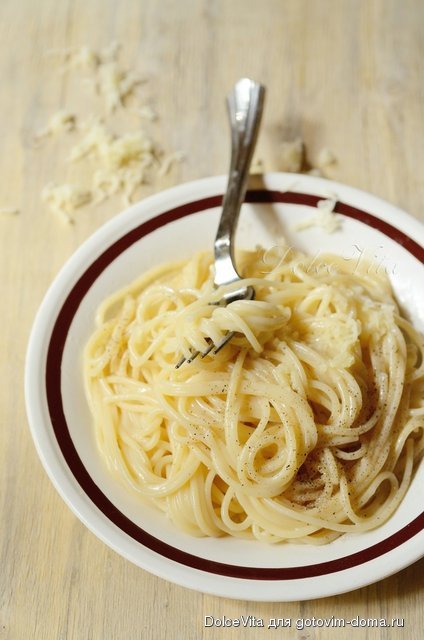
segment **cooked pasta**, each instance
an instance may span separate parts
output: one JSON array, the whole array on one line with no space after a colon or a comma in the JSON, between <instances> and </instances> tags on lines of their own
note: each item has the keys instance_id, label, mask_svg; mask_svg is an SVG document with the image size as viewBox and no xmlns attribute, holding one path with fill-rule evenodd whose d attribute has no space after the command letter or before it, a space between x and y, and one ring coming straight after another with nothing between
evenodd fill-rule
<instances>
[{"instance_id":1,"label":"cooked pasta","mask_svg":"<svg viewBox=\"0 0 424 640\"><path fill-rule=\"evenodd\" d=\"M235 285L214 289L211 254L201 252L188 260L159 266L104 301L97 313L97 327L84 351L85 384L99 450L109 469L134 491L164 512L178 528L194 536L231 535L274 543L282 541L323 544L344 533L368 531L386 521L397 508L409 486L414 468L424 449L424 340L398 309L388 278L367 264L361 271L340 257L328 256L317 264L315 260L289 248L240 252L238 259L244 285L254 287L256 299L220 306L213 304ZM222 350L176 368L177 361L222 340L229 330L236 334Z\"/></svg>"}]
</instances>

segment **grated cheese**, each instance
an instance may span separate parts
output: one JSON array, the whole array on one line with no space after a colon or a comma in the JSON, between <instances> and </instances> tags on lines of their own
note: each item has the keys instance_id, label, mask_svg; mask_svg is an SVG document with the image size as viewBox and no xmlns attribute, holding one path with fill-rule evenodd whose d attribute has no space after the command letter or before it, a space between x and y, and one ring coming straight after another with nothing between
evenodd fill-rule
<instances>
[{"instance_id":1,"label":"grated cheese","mask_svg":"<svg viewBox=\"0 0 424 640\"><path fill-rule=\"evenodd\" d=\"M283 142L280 157L280 169L281 171L297 173L301 171L304 160L304 144L301 138L298 138L290 142Z\"/></svg>"},{"instance_id":2,"label":"grated cheese","mask_svg":"<svg viewBox=\"0 0 424 640\"><path fill-rule=\"evenodd\" d=\"M20 212L21 211L17 208L5 207L1 208L0 209L0 216L14 216L19 214Z\"/></svg>"},{"instance_id":3,"label":"grated cheese","mask_svg":"<svg viewBox=\"0 0 424 640\"><path fill-rule=\"evenodd\" d=\"M98 92L104 99L108 114L114 112L118 107L122 107L125 99L133 92L134 88L142 82L141 78L133 72L124 70L115 61L99 65L98 73L95 81L95 85Z\"/></svg>"},{"instance_id":4,"label":"grated cheese","mask_svg":"<svg viewBox=\"0 0 424 640\"><path fill-rule=\"evenodd\" d=\"M52 115L46 127L36 135L37 139L65 132L73 131L75 129L77 120L75 115L67 110L64 109L59 111Z\"/></svg>"},{"instance_id":5,"label":"grated cheese","mask_svg":"<svg viewBox=\"0 0 424 640\"><path fill-rule=\"evenodd\" d=\"M156 112L154 110L150 105L144 105L144 106L131 110L141 118L146 120L153 121L157 120L158 116Z\"/></svg>"},{"instance_id":6,"label":"grated cheese","mask_svg":"<svg viewBox=\"0 0 424 640\"><path fill-rule=\"evenodd\" d=\"M93 176L93 188L94 204L98 204L118 193L122 193L124 205L131 204L135 192L138 187L147 183L147 174L146 167L142 165L135 167L122 167L117 172L100 169L95 172Z\"/></svg>"},{"instance_id":7,"label":"grated cheese","mask_svg":"<svg viewBox=\"0 0 424 640\"><path fill-rule=\"evenodd\" d=\"M332 367L343 368L347 368L353 365L355 361L355 349L361 330L361 324L358 320L344 316L342 322L339 313L335 312L325 318L325 331L319 321L319 319L316 323L312 322L307 328L301 338L308 344L313 345L314 349L324 357Z\"/></svg>"},{"instance_id":8,"label":"grated cheese","mask_svg":"<svg viewBox=\"0 0 424 640\"><path fill-rule=\"evenodd\" d=\"M43 201L48 205L49 209L60 217L69 224L74 224L73 214L76 209L88 203L92 200L92 195L90 191L71 184L63 184L59 185L52 182L48 184L43 188L41 196Z\"/></svg>"},{"instance_id":9,"label":"grated cheese","mask_svg":"<svg viewBox=\"0 0 424 640\"><path fill-rule=\"evenodd\" d=\"M336 163L336 157L331 150L327 148L322 148L318 154L316 163L318 168L324 169Z\"/></svg>"},{"instance_id":10,"label":"grated cheese","mask_svg":"<svg viewBox=\"0 0 424 640\"><path fill-rule=\"evenodd\" d=\"M149 170L156 166L160 167L158 153L151 139L141 130L118 136L110 132L101 121L97 121L89 127L83 140L71 149L70 160L73 162L87 156L93 158L100 166L92 175L92 189L95 203L98 203L119 192L123 192L125 204L130 202L137 187L148 181ZM169 166L177 159L171 157L169 161Z\"/></svg>"},{"instance_id":11,"label":"grated cheese","mask_svg":"<svg viewBox=\"0 0 424 640\"><path fill-rule=\"evenodd\" d=\"M315 226L320 227L328 233L332 233L338 230L341 225L342 217L334 212L337 201L336 199L324 199L317 202L318 211L315 215L294 225L294 230L301 231Z\"/></svg>"},{"instance_id":12,"label":"grated cheese","mask_svg":"<svg viewBox=\"0 0 424 640\"><path fill-rule=\"evenodd\" d=\"M120 43L114 41L99 51L98 51L86 45L64 49L56 49L48 51L46 55L55 56L59 56L63 62L62 72L66 72L70 69L77 69L85 71L95 72L100 65L108 62L117 60L120 52L121 47Z\"/></svg>"},{"instance_id":13,"label":"grated cheese","mask_svg":"<svg viewBox=\"0 0 424 640\"><path fill-rule=\"evenodd\" d=\"M299 173L303 172L315 176L322 177L326 169L337 162L336 156L330 149L324 148L319 151L315 165L307 169L306 152L305 145L301 137L291 141L287 141L283 142L280 157L280 163L279 170L287 172Z\"/></svg>"},{"instance_id":14,"label":"grated cheese","mask_svg":"<svg viewBox=\"0 0 424 640\"><path fill-rule=\"evenodd\" d=\"M64 109L53 115L47 126L37 137L50 136L77 129L80 134L78 142L69 151L69 162L87 161L86 187L66 184L58 185L50 182L42 192L42 200L54 211L69 222L74 222L73 214L76 209L89 203L96 204L116 194L122 194L125 204L130 203L138 187L149 182L153 176L166 176L176 162L180 162L184 156L182 152L178 151L164 155L149 135L139 129L119 134L113 133L103 120L93 117L86 124L78 124L76 115ZM158 117L150 105L126 105L127 99L142 81L141 77L133 71L124 69L119 63L120 45L114 42L105 48L98 50L85 46L49 52L62 58L64 72L74 69L90 74L89 82L103 101L108 124L120 107L146 121L153 121Z\"/></svg>"},{"instance_id":15,"label":"grated cheese","mask_svg":"<svg viewBox=\"0 0 424 640\"><path fill-rule=\"evenodd\" d=\"M185 154L181 151L177 151L167 155L163 160L158 171L158 175L163 176L168 174L172 167L174 163L182 162L185 158Z\"/></svg>"},{"instance_id":16,"label":"grated cheese","mask_svg":"<svg viewBox=\"0 0 424 640\"><path fill-rule=\"evenodd\" d=\"M109 168L117 168L135 161L141 160L153 162L155 157L154 146L150 138L143 132L139 130L119 136L116 135L109 131L102 122L98 120L86 127L87 132L84 138L71 149L70 158L71 162L79 160L85 156L91 156L102 163Z\"/></svg>"},{"instance_id":17,"label":"grated cheese","mask_svg":"<svg viewBox=\"0 0 424 640\"><path fill-rule=\"evenodd\" d=\"M50 55L59 55L63 61L63 73L75 69L87 72L94 76L93 83L97 92L104 100L107 112L111 113L121 106L126 98L131 94L136 86L142 82L142 78L130 70L124 69L118 62L121 46L118 42L114 42L99 51L87 46L51 51Z\"/></svg>"}]
</instances>

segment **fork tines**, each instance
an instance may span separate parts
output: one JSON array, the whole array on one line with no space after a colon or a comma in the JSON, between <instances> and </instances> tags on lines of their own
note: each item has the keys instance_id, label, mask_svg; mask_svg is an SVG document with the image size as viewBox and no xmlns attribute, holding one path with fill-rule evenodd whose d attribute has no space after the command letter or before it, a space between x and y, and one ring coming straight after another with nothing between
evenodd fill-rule
<instances>
[{"instance_id":1,"label":"fork tines","mask_svg":"<svg viewBox=\"0 0 424 640\"><path fill-rule=\"evenodd\" d=\"M214 344L211 339L207 339L210 341L210 345L208 347L204 352L200 352L199 350L193 351L189 358L183 356L178 362L175 366L176 369L180 368L184 362L190 363L201 354L202 359L211 352L214 354L216 354L232 339L236 332L230 331L224 337L218 345Z\"/></svg>"},{"instance_id":2,"label":"fork tines","mask_svg":"<svg viewBox=\"0 0 424 640\"><path fill-rule=\"evenodd\" d=\"M216 345L210 337L206 339L209 344L208 348L203 352L197 350L193 350L189 358L182 357L175 366L176 369L180 368L185 362L190 363L201 354L202 358L210 353L217 354L234 336L236 332L234 331L228 331L220 342ZM253 300L255 296L255 292L253 286L249 286L245 287L242 287L226 294L216 302L208 303L216 306L226 306L232 302L239 300Z\"/></svg>"}]
</instances>

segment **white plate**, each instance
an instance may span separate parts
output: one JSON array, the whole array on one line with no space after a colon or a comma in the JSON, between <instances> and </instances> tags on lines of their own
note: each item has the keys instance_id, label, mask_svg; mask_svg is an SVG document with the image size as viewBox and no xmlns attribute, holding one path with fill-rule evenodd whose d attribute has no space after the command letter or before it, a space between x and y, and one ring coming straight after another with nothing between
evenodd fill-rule
<instances>
[{"instance_id":1,"label":"white plate","mask_svg":"<svg viewBox=\"0 0 424 640\"><path fill-rule=\"evenodd\" d=\"M396 572L424 555L424 465L420 466L405 498L394 516L377 530L358 535L346 535L323 547L287 544L273 545L228 538L192 538L176 530L164 515L140 503L113 479L104 468L97 454L90 417L83 391L81 371L81 349L93 329L93 313L102 299L158 262L189 255L198 248L212 248L226 182L223 176L183 185L137 203L97 231L66 263L47 293L35 321L28 348L25 379L27 410L32 433L42 463L61 496L87 527L112 548L137 565L161 577L190 588L230 598L270 601L306 600L331 595L358 588ZM369 194L319 178L289 174L267 174L248 194L249 203L243 205L237 237L237 246L252 247L259 243L270 248L282 234L291 245L310 252L337 252L349 260L369 258L389 273L399 301L417 326L424 331L424 297L422 293L424 250L424 227L412 217ZM341 229L330 235L315 227L301 232L293 231L293 223L313 215L318 199L337 194L337 210L343 217Z\"/></svg>"}]
</instances>

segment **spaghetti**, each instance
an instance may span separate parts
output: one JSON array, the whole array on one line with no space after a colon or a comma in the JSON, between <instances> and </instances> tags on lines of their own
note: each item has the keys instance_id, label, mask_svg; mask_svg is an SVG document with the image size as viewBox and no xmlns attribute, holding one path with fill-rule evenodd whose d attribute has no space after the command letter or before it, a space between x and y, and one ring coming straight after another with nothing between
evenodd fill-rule
<instances>
[{"instance_id":1,"label":"spaghetti","mask_svg":"<svg viewBox=\"0 0 424 640\"><path fill-rule=\"evenodd\" d=\"M377 527L391 516L407 491L415 465L424 450L424 340L400 313L387 278L368 265L360 271L338 256L329 256L317 266L312 258L288 248L264 252L261 248L237 256L244 284L255 288L255 301L235 301L226 307L214 305L232 285L214 290L212 256L201 252L188 261L161 265L104 301L97 313L97 327L84 351L85 384L99 449L110 470L132 489L164 512L180 529L194 536L232 535L270 542L289 541L323 544L346 532L362 532ZM224 349L176 369L175 364L182 355L188 358L194 350L205 351L211 338L217 345L229 330L236 334Z\"/></svg>"}]
</instances>

